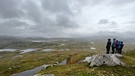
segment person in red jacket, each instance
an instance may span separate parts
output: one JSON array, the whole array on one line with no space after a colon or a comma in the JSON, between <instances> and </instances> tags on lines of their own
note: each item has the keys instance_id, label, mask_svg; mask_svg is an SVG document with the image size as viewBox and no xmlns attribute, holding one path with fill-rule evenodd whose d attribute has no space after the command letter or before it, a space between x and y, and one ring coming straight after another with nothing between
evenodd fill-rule
<instances>
[{"instance_id":1,"label":"person in red jacket","mask_svg":"<svg viewBox=\"0 0 135 76\"><path fill-rule=\"evenodd\" d=\"M118 44L119 44L117 39L116 41L116 52L114 53L118 53Z\"/></svg>"}]
</instances>

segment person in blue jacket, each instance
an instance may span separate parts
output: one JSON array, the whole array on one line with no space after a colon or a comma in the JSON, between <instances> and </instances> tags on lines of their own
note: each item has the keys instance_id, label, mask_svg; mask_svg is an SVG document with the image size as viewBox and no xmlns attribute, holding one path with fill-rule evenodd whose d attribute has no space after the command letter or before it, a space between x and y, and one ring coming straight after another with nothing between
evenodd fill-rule
<instances>
[{"instance_id":1,"label":"person in blue jacket","mask_svg":"<svg viewBox=\"0 0 135 76\"><path fill-rule=\"evenodd\" d=\"M121 41L118 41L118 53L120 54L121 45Z\"/></svg>"},{"instance_id":2,"label":"person in blue jacket","mask_svg":"<svg viewBox=\"0 0 135 76\"><path fill-rule=\"evenodd\" d=\"M121 45L120 49L119 54L122 54L122 50L124 45L122 41L121 40Z\"/></svg>"},{"instance_id":3,"label":"person in blue jacket","mask_svg":"<svg viewBox=\"0 0 135 76\"><path fill-rule=\"evenodd\" d=\"M116 38L113 39L112 48L112 53L113 55L116 50Z\"/></svg>"}]
</instances>

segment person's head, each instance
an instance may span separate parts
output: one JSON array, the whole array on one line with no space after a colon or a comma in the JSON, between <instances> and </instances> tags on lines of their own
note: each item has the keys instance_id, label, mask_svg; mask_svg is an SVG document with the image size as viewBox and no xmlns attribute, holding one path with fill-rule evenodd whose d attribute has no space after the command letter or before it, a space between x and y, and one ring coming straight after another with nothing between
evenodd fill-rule
<instances>
[{"instance_id":1,"label":"person's head","mask_svg":"<svg viewBox=\"0 0 135 76\"><path fill-rule=\"evenodd\" d=\"M108 41L111 41L111 39L108 39Z\"/></svg>"},{"instance_id":2,"label":"person's head","mask_svg":"<svg viewBox=\"0 0 135 76\"><path fill-rule=\"evenodd\" d=\"M121 41L117 41L119 42L120 45L121 43Z\"/></svg>"},{"instance_id":3,"label":"person's head","mask_svg":"<svg viewBox=\"0 0 135 76\"><path fill-rule=\"evenodd\" d=\"M122 44L123 44L122 40L121 43Z\"/></svg>"},{"instance_id":4,"label":"person's head","mask_svg":"<svg viewBox=\"0 0 135 76\"><path fill-rule=\"evenodd\" d=\"M115 39L117 38L113 38L113 41L117 40Z\"/></svg>"}]
</instances>

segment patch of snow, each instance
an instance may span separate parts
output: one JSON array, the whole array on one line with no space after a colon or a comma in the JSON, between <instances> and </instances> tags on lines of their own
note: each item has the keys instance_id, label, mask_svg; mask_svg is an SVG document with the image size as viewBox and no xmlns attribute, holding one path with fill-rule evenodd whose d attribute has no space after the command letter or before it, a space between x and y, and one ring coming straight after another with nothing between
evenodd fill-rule
<instances>
[{"instance_id":1,"label":"patch of snow","mask_svg":"<svg viewBox=\"0 0 135 76\"><path fill-rule=\"evenodd\" d=\"M55 51L53 49L43 49L42 51L46 52Z\"/></svg>"},{"instance_id":2,"label":"patch of snow","mask_svg":"<svg viewBox=\"0 0 135 76\"><path fill-rule=\"evenodd\" d=\"M13 68L7 68L11 70Z\"/></svg>"},{"instance_id":3,"label":"patch of snow","mask_svg":"<svg viewBox=\"0 0 135 76\"><path fill-rule=\"evenodd\" d=\"M66 44L62 44L59 46L64 46Z\"/></svg>"},{"instance_id":4,"label":"patch of snow","mask_svg":"<svg viewBox=\"0 0 135 76\"><path fill-rule=\"evenodd\" d=\"M34 40L31 42L46 42L43 40Z\"/></svg>"},{"instance_id":5,"label":"patch of snow","mask_svg":"<svg viewBox=\"0 0 135 76\"><path fill-rule=\"evenodd\" d=\"M19 49L0 49L0 52L6 51L11 52L17 51Z\"/></svg>"},{"instance_id":6,"label":"patch of snow","mask_svg":"<svg viewBox=\"0 0 135 76\"><path fill-rule=\"evenodd\" d=\"M21 50L20 49L21 53L25 53L29 52L36 51L39 49L37 48L32 48L28 49Z\"/></svg>"},{"instance_id":7,"label":"patch of snow","mask_svg":"<svg viewBox=\"0 0 135 76\"><path fill-rule=\"evenodd\" d=\"M89 48L92 50L96 50L96 48L92 47Z\"/></svg>"},{"instance_id":8,"label":"patch of snow","mask_svg":"<svg viewBox=\"0 0 135 76\"><path fill-rule=\"evenodd\" d=\"M91 44L94 44L94 42L91 42Z\"/></svg>"},{"instance_id":9,"label":"patch of snow","mask_svg":"<svg viewBox=\"0 0 135 76\"><path fill-rule=\"evenodd\" d=\"M69 50L71 49L67 49L65 50Z\"/></svg>"}]
</instances>

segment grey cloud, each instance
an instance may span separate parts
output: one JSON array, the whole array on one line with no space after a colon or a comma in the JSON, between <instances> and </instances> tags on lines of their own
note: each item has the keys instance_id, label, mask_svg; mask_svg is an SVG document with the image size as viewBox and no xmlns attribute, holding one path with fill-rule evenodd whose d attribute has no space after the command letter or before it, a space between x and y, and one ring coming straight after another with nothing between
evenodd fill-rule
<instances>
[{"instance_id":1,"label":"grey cloud","mask_svg":"<svg viewBox=\"0 0 135 76\"><path fill-rule=\"evenodd\" d=\"M82 5L86 5L87 4L93 6L98 5L100 3L104 2L106 0L76 0Z\"/></svg>"},{"instance_id":2,"label":"grey cloud","mask_svg":"<svg viewBox=\"0 0 135 76\"><path fill-rule=\"evenodd\" d=\"M110 25L117 25L117 22L113 21L109 22L112 24Z\"/></svg>"},{"instance_id":3,"label":"grey cloud","mask_svg":"<svg viewBox=\"0 0 135 76\"><path fill-rule=\"evenodd\" d=\"M105 4L106 6L111 7L112 6L116 8L124 7L129 4L135 2L135 0L106 0L107 3ZM108 1L109 2L107 2L107 1Z\"/></svg>"},{"instance_id":4,"label":"grey cloud","mask_svg":"<svg viewBox=\"0 0 135 76\"><path fill-rule=\"evenodd\" d=\"M65 15L57 15L56 17L56 21L54 21L49 18L45 18L42 23L40 23L34 27L33 27L30 29L28 30L34 31L32 32L38 34L36 35L41 35L45 37L66 37L70 35L68 34L67 33L66 35L65 30L71 29L75 29L78 28L78 25L67 16Z\"/></svg>"},{"instance_id":5,"label":"grey cloud","mask_svg":"<svg viewBox=\"0 0 135 76\"><path fill-rule=\"evenodd\" d=\"M7 13L8 15L5 14L5 16L1 15L7 19L1 19L5 21L1 24L2 29L1 27L0 31L2 36L2 34L11 35L15 35L32 36L36 35L47 36L63 36L65 35L64 31L67 29L72 28L77 28L78 26L79 25L70 18L74 17L71 15L72 13L69 7L68 2L69 1L58 0L60 1L52 0L42 0L41 3L42 3L41 6L33 1L34 0L24 0L24 1L19 3L19 1L13 0L15 1L8 0L11 1L11 4L3 0L3 4L6 4L0 6L1 9L4 10L2 7L5 6L3 7L7 8L11 10L5 11L7 12L9 11L9 14ZM34 22L33 26L29 24L29 22L30 21ZM56 19L51 18L52 14ZM11 8L10 7L6 5L10 5L11 7ZM49 14L45 14L48 12L49 12ZM11 15L12 17L8 16ZM11 13L12 11L13 13L13 14ZM24 12L23 13L23 14L20 13ZM28 23L27 20L29 20ZM24 20L26 21L22 21L23 20ZM21 12L18 12L19 11ZM12 18L14 19L11 19Z\"/></svg>"},{"instance_id":6,"label":"grey cloud","mask_svg":"<svg viewBox=\"0 0 135 76\"><path fill-rule=\"evenodd\" d=\"M17 35L21 33L22 32L23 32L25 31L17 28L20 27L24 27L29 24L27 24L27 23L16 20L10 20L6 21L2 23L0 23L0 27L3 27L1 28L0 29L0 34L3 35L3 34L8 35Z\"/></svg>"},{"instance_id":7,"label":"grey cloud","mask_svg":"<svg viewBox=\"0 0 135 76\"><path fill-rule=\"evenodd\" d=\"M126 24L135 24L135 21L128 21L130 22L126 22Z\"/></svg>"},{"instance_id":8,"label":"grey cloud","mask_svg":"<svg viewBox=\"0 0 135 76\"><path fill-rule=\"evenodd\" d=\"M79 25L71 20L70 19L68 16L62 15L57 15L56 17L56 21L53 21L49 18L45 18L43 21L45 22L40 23L36 26L32 28L32 30L42 33L59 33L59 34L63 33L63 30L71 28L77 28L78 26Z\"/></svg>"},{"instance_id":9,"label":"grey cloud","mask_svg":"<svg viewBox=\"0 0 135 76\"><path fill-rule=\"evenodd\" d=\"M19 3L18 0L0 0L0 16L3 18L12 18L21 17L19 16L23 14L23 13L19 8L19 6L21 2L21 0L19 0Z\"/></svg>"},{"instance_id":10,"label":"grey cloud","mask_svg":"<svg viewBox=\"0 0 135 76\"><path fill-rule=\"evenodd\" d=\"M111 34L115 31L113 35L118 33L117 29L122 29L126 28L126 30L122 30L125 32L129 30L131 31L134 30L133 25L135 22L130 20L134 20L133 19L134 14L130 14L132 8L134 7L133 4L129 6L124 6L124 8L120 8L119 7L119 6L129 4L133 2L135 0L37 0L0 0L0 28L0 35L4 34L5 35L11 35L30 36L35 36L54 37L65 37L82 36L96 34L93 32L104 31L102 32L108 35ZM122 9L122 11L125 7L127 9L129 8L130 13L127 11L123 11L128 14L125 18L124 14L121 18L120 14L122 14L122 12L117 10ZM90 29L90 27L95 28L97 28L92 30L87 30L84 29L88 27ZM122 22L126 22L129 24L121 24ZM110 15L110 11L111 12L117 12L115 13L111 13L113 15ZM97 23L98 18L102 18L104 19L100 19ZM102 10L101 14L100 11L100 7ZM115 10L115 8L118 8L116 11ZM109 34L106 32L110 32ZM105 7L108 6L108 8ZM113 6L115 7L110 7ZM108 13L103 13L106 12ZM96 21L91 21L94 20ZM132 21L130 22L127 21ZM80 26L83 25L85 26Z\"/></svg>"},{"instance_id":11,"label":"grey cloud","mask_svg":"<svg viewBox=\"0 0 135 76\"><path fill-rule=\"evenodd\" d=\"M24 25L28 24L27 23L19 21L20 20L14 19L10 19L8 20L7 20L2 23L1 22L1 26L7 26L14 27Z\"/></svg>"},{"instance_id":12,"label":"grey cloud","mask_svg":"<svg viewBox=\"0 0 135 76\"><path fill-rule=\"evenodd\" d=\"M77 23L76 23L71 20L70 19L68 16L64 15L58 15L56 20L57 24L57 26L60 26L69 28L73 28L76 27L74 28L78 27Z\"/></svg>"},{"instance_id":13,"label":"grey cloud","mask_svg":"<svg viewBox=\"0 0 135 76\"><path fill-rule=\"evenodd\" d=\"M53 32L54 31L58 30L55 24L55 22L48 18L45 18L43 21L45 22L40 23L34 27L30 29L36 32L45 33Z\"/></svg>"},{"instance_id":14,"label":"grey cloud","mask_svg":"<svg viewBox=\"0 0 135 76\"><path fill-rule=\"evenodd\" d=\"M111 0L110 4L111 3L117 5L121 5L128 4L134 2L135 2L135 0Z\"/></svg>"},{"instance_id":15,"label":"grey cloud","mask_svg":"<svg viewBox=\"0 0 135 76\"><path fill-rule=\"evenodd\" d=\"M90 2L92 6L97 5L102 2L106 0L90 0Z\"/></svg>"},{"instance_id":16,"label":"grey cloud","mask_svg":"<svg viewBox=\"0 0 135 76\"><path fill-rule=\"evenodd\" d=\"M106 24L117 25L117 22L115 21L111 21L108 19L102 19L97 23L100 24Z\"/></svg>"},{"instance_id":17,"label":"grey cloud","mask_svg":"<svg viewBox=\"0 0 135 76\"><path fill-rule=\"evenodd\" d=\"M100 24L108 24L109 22L109 20L107 19L102 19L97 23Z\"/></svg>"},{"instance_id":18,"label":"grey cloud","mask_svg":"<svg viewBox=\"0 0 135 76\"><path fill-rule=\"evenodd\" d=\"M30 0L28 0L24 2L22 9L25 10L25 18L31 19L32 21L37 22L41 22L43 17L44 17L44 16L41 11L41 10L38 5L37 5L33 2Z\"/></svg>"},{"instance_id":19,"label":"grey cloud","mask_svg":"<svg viewBox=\"0 0 135 76\"><path fill-rule=\"evenodd\" d=\"M72 12L69 7L68 0L41 0L43 8L46 10L44 11L48 11L52 13L62 13L70 15L72 14Z\"/></svg>"}]
</instances>

